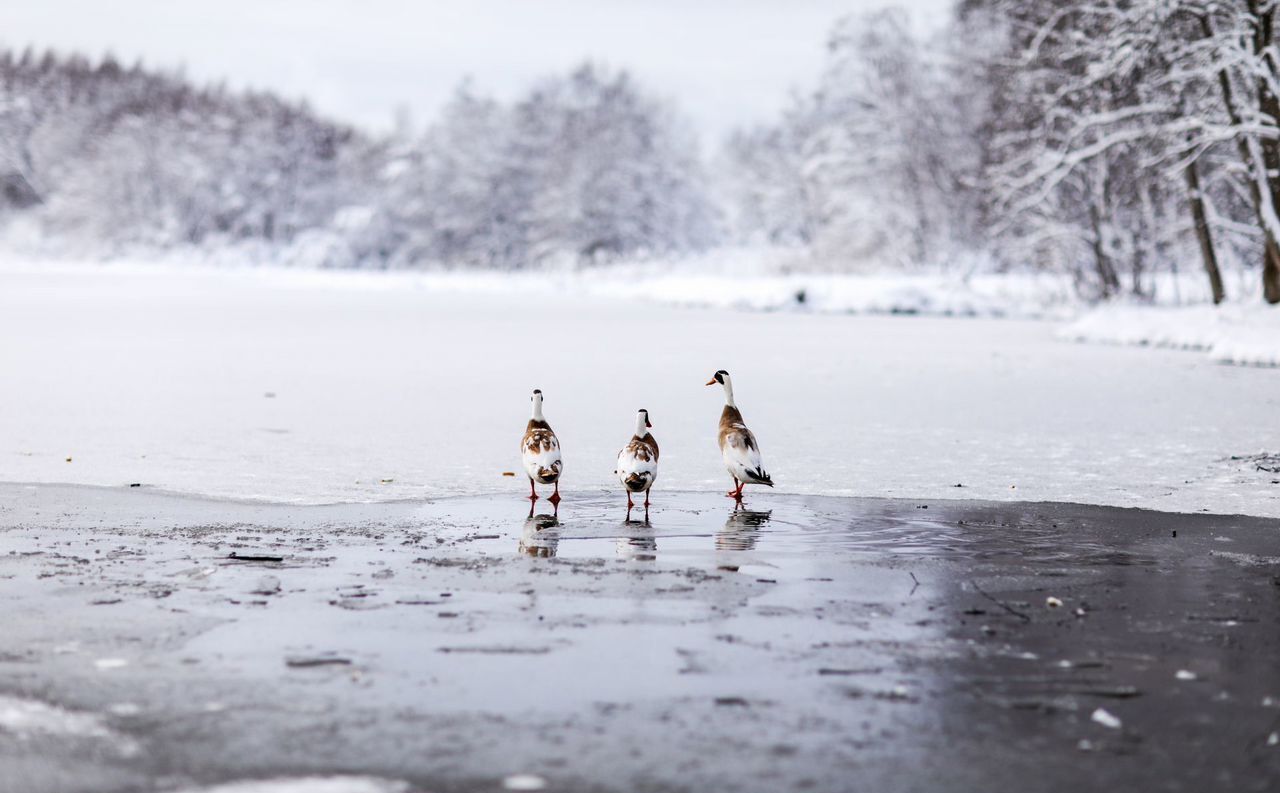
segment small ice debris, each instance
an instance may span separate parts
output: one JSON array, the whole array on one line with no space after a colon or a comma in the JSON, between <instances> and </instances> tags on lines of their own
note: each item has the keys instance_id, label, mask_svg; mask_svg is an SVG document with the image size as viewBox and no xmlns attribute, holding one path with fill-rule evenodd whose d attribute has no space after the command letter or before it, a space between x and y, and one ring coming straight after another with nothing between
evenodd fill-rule
<instances>
[{"instance_id":1,"label":"small ice debris","mask_svg":"<svg viewBox=\"0 0 1280 793\"><path fill-rule=\"evenodd\" d=\"M516 774L507 776L503 780L503 788L507 790L520 791L532 791L541 790L545 788L547 784L545 779L539 776L531 774Z\"/></svg>"},{"instance_id":2,"label":"small ice debris","mask_svg":"<svg viewBox=\"0 0 1280 793\"><path fill-rule=\"evenodd\" d=\"M1063 601L1055 596L1050 596L1046 598L1045 604L1049 608L1058 608L1063 605Z\"/></svg>"},{"instance_id":3,"label":"small ice debris","mask_svg":"<svg viewBox=\"0 0 1280 793\"><path fill-rule=\"evenodd\" d=\"M1178 670L1175 675L1176 679L1182 681L1193 681L1197 679L1197 675L1193 672L1189 670Z\"/></svg>"},{"instance_id":4,"label":"small ice debris","mask_svg":"<svg viewBox=\"0 0 1280 793\"><path fill-rule=\"evenodd\" d=\"M285 561L283 556L256 554L243 555L233 551L228 555L227 559L243 562L279 563Z\"/></svg>"},{"instance_id":5,"label":"small ice debris","mask_svg":"<svg viewBox=\"0 0 1280 793\"><path fill-rule=\"evenodd\" d=\"M1015 657L1020 659L1027 660L1038 660L1039 656L1035 653L1030 651L1020 653Z\"/></svg>"},{"instance_id":6,"label":"small ice debris","mask_svg":"<svg viewBox=\"0 0 1280 793\"><path fill-rule=\"evenodd\" d=\"M126 702L112 704L108 709L110 713L117 716L126 717L138 715L141 711L141 707L135 703Z\"/></svg>"},{"instance_id":7,"label":"small ice debris","mask_svg":"<svg viewBox=\"0 0 1280 793\"><path fill-rule=\"evenodd\" d=\"M410 786L404 782L371 777L345 776L308 777L244 780L198 788L187 788L175 793L404 793Z\"/></svg>"},{"instance_id":8,"label":"small ice debris","mask_svg":"<svg viewBox=\"0 0 1280 793\"><path fill-rule=\"evenodd\" d=\"M1264 696L1261 702L1261 707L1274 707L1280 704L1280 701L1270 696Z\"/></svg>"},{"instance_id":9,"label":"small ice debris","mask_svg":"<svg viewBox=\"0 0 1280 793\"><path fill-rule=\"evenodd\" d=\"M226 710L226 705L220 702L212 701L204 704L203 709L205 713L218 713Z\"/></svg>"},{"instance_id":10,"label":"small ice debris","mask_svg":"<svg viewBox=\"0 0 1280 793\"><path fill-rule=\"evenodd\" d=\"M1076 617L1081 618L1086 617L1086 612L1084 608L1078 607L1073 612Z\"/></svg>"},{"instance_id":11,"label":"small ice debris","mask_svg":"<svg viewBox=\"0 0 1280 793\"><path fill-rule=\"evenodd\" d=\"M1087 739L1082 739L1078 742L1077 747L1079 751L1092 751L1094 747L1093 743Z\"/></svg>"},{"instance_id":12,"label":"small ice debris","mask_svg":"<svg viewBox=\"0 0 1280 793\"><path fill-rule=\"evenodd\" d=\"M1091 720L1100 725L1109 729L1120 729L1122 725L1121 720L1103 708L1099 707L1092 712Z\"/></svg>"},{"instance_id":13,"label":"small ice debris","mask_svg":"<svg viewBox=\"0 0 1280 793\"><path fill-rule=\"evenodd\" d=\"M94 660L94 664L97 669L104 670L122 668L128 665L128 660L120 658L102 658Z\"/></svg>"},{"instance_id":14,"label":"small ice debris","mask_svg":"<svg viewBox=\"0 0 1280 793\"><path fill-rule=\"evenodd\" d=\"M260 577L249 594L254 594L268 596L278 594L281 589L281 582L279 578L271 575Z\"/></svg>"},{"instance_id":15,"label":"small ice debris","mask_svg":"<svg viewBox=\"0 0 1280 793\"><path fill-rule=\"evenodd\" d=\"M1064 659L1059 661L1058 661L1056 665L1061 668L1070 668L1074 665L1070 660Z\"/></svg>"},{"instance_id":16,"label":"small ice debris","mask_svg":"<svg viewBox=\"0 0 1280 793\"><path fill-rule=\"evenodd\" d=\"M1275 746L1280 745L1280 732L1271 732L1268 737L1266 744L1268 746Z\"/></svg>"},{"instance_id":17,"label":"small ice debris","mask_svg":"<svg viewBox=\"0 0 1280 793\"><path fill-rule=\"evenodd\" d=\"M285 658L285 665L291 668L309 668L332 665L348 665L352 663L351 659L332 654L322 654L314 656L289 656Z\"/></svg>"}]
</instances>

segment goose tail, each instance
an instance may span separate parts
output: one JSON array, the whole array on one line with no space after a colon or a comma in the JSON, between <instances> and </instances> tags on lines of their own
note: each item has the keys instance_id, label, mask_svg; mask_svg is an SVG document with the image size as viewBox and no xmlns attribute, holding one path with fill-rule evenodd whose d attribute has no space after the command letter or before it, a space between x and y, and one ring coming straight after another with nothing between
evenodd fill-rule
<instances>
[{"instance_id":1,"label":"goose tail","mask_svg":"<svg viewBox=\"0 0 1280 793\"><path fill-rule=\"evenodd\" d=\"M625 478L624 483L628 490L635 492L640 492L645 489L649 482L649 478L646 474L632 473Z\"/></svg>"}]
</instances>

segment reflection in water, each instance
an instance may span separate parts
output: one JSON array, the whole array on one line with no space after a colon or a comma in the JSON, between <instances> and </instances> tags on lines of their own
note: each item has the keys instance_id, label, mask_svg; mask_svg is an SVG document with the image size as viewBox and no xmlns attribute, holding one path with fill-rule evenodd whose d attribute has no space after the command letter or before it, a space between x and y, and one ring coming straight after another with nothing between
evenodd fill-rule
<instances>
[{"instance_id":1,"label":"reflection in water","mask_svg":"<svg viewBox=\"0 0 1280 793\"><path fill-rule=\"evenodd\" d=\"M739 508L735 508L725 523L724 527L716 532L715 545L717 551L747 551L754 550L760 535L760 527L767 523L771 518L772 511L756 511Z\"/></svg>"},{"instance_id":2,"label":"reflection in water","mask_svg":"<svg viewBox=\"0 0 1280 793\"><path fill-rule=\"evenodd\" d=\"M556 557L559 538L558 504L552 513L534 513L534 507L531 503L529 515L524 522L518 548L520 553L536 557Z\"/></svg>"},{"instance_id":3,"label":"reflection in water","mask_svg":"<svg viewBox=\"0 0 1280 793\"><path fill-rule=\"evenodd\" d=\"M619 558L651 561L656 558L657 543L650 523L647 508L643 520L632 520L630 509L622 525L622 536L616 537L616 553Z\"/></svg>"}]
</instances>

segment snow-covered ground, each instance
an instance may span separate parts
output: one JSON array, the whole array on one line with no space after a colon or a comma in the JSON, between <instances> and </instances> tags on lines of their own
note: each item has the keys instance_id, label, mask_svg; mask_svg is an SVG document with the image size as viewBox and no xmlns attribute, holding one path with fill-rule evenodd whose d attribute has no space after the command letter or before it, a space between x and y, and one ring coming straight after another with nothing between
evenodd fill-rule
<instances>
[{"instance_id":1,"label":"snow-covered ground","mask_svg":"<svg viewBox=\"0 0 1280 793\"><path fill-rule=\"evenodd\" d=\"M1157 346L1206 352L1211 360L1222 363L1264 366L1280 366L1280 308L1268 306L1260 302L1246 304L1163 306L1109 305L1091 311L1062 329L1059 335L1066 340Z\"/></svg>"},{"instance_id":2,"label":"snow-covered ground","mask_svg":"<svg viewBox=\"0 0 1280 793\"><path fill-rule=\"evenodd\" d=\"M497 278L483 291L472 276L461 289L423 277L256 270L10 267L0 273L0 390L5 416L0 433L0 480L143 485L217 496L302 502L418 498L481 492L522 492L516 448L534 386L547 392L546 413L565 446L564 490L612 487L613 457L630 433L636 408L649 408L664 455L657 489L716 489L729 485L714 444L721 395L702 385L717 368L733 372L740 406L763 446L766 464L781 491L827 494L1073 501L1280 516L1280 479L1244 457L1280 448L1280 370L1218 366L1206 357L1170 350L1063 343L1053 322L688 309L582 289L557 292L553 282Z\"/></svg>"}]
</instances>

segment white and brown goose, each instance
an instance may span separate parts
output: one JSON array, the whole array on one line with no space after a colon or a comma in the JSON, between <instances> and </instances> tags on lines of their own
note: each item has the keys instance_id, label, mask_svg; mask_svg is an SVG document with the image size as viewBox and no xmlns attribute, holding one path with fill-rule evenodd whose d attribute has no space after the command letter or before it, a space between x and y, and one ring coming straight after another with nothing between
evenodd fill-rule
<instances>
[{"instance_id":1,"label":"white and brown goose","mask_svg":"<svg viewBox=\"0 0 1280 793\"><path fill-rule=\"evenodd\" d=\"M706 385L723 385L725 404L720 417L718 439L723 461L735 484L735 489L728 492L727 496L741 500L743 488L747 483L774 486L771 477L763 468L761 453L754 434L748 429L734 401L732 383L728 371L718 370Z\"/></svg>"},{"instance_id":2,"label":"white and brown goose","mask_svg":"<svg viewBox=\"0 0 1280 793\"><path fill-rule=\"evenodd\" d=\"M619 453L615 473L627 492L628 508L634 507L632 494L645 493L644 505L647 509L650 503L649 491L656 479L659 455L659 450L657 442L649 431L651 427L647 410L641 408L637 414L635 433L629 442Z\"/></svg>"},{"instance_id":3,"label":"white and brown goose","mask_svg":"<svg viewBox=\"0 0 1280 793\"><path fill-rule=\"evenodd\" d=\"M532 396L532 413L521 442L522 463L530 482L531 491L529 499L535 502L538 498L535 483L545 485L554 484L555 489L549 500L557 506L561 498L558 494L558 483L562 470L562 459L559 441L543 414L543 396L540 390L534 389Z\"/></svg>"}]
</instances>

